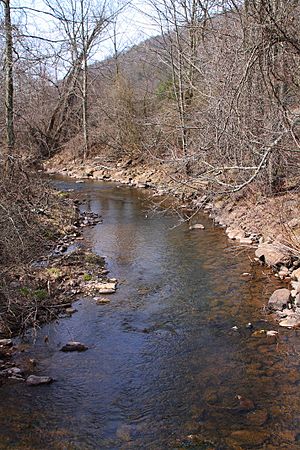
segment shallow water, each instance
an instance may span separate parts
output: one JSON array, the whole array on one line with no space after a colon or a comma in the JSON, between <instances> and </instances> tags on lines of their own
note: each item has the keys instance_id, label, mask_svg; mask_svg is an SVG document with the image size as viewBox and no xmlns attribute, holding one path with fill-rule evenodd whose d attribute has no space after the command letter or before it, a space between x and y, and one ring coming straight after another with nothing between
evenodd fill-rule
<instances>
[{"instance_id":1,"label":"shallow water","mask_svg":"<svg viewBox=\"0 0 300 450\"><path fill-rule=\"evenodd\" d=\"M119 279L119 289L111 298L111 304L97 305L90 299L80 299L76 305L78 312L70 318L63 319L42 329L33 345L24 346L23 358L35 357L38 362L36 373L53 376L57 381L50 386L28 387L16 382L0 387L0 449L170 449L181 448L237 449L241 448L300 449L299 337L296 331L281 331L279 340L252 337L245 325L251 321L256 329L277 329L264 313L263 307L276 284L267 271L251 266L247 250L241 251L228 241L223 231L215 227L205 215L198 218L206 226L205 231L189 232L187 223L176 228L177 218L173 215L148 212L152 205L150 194L111 184L87 182L79 185L65 179L56 182L61 189L74 188L86 202L84 209L90 209L103 215L103 223L87 230L85 234L90 245L98 254L106 256L110 275ZM58 350L69 339L81 341L89 346L88 352L64 354ZM239 408L238 394L254 402L255 410L251 413ZM242 278L241 273L251 271L255 276L250 282ZM44 342L44 335L49 335L49 342Z\"/></svg>"}]
</instances>

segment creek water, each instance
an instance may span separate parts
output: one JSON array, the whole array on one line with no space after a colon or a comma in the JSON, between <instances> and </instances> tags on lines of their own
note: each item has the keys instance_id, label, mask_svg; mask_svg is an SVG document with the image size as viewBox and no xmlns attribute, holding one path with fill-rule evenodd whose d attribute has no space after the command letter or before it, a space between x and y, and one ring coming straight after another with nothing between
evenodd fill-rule
<instances>
[{"instance_id":1,"label":"creek water","mask_svg":"<svg viewBox=\"0 0 300 450\"><path fill-rule=\"evenodd\" d=\"M33 342L29 335L24 344L23 358L35 357L38 362L36 374L53 376L57 381L49 386L30 387L16 381L0 387L0 449L179 449L184 448L207 449L300 449L299 335L297 331L281 330L279 340L253 337L246 324L252 322L255 329L278 329L262 309L269 295L276 286L274 280L267 271L249 264L254 250L239 249L203 214L196 219L205 225L205 231L188 231L188 223L175 227L178 222L176 215L169 213L148 212L153 207L150 193L110 184L89 182L81 184L59 178L55 184L61 189L74 189L85 202L82 208L100 213L104 222L85 231L85 237L92 250L106 257L109 274L119 280L119 288L109 304L97 305L93 299L79 299L76 305L78 313L42 328ZM58 350L69 340L78 340L90 346L87 352L65 354ZM237 395L254 402L252 412L240 405ZM254 275L250 281L241 277L242 272L250 272ZM46 334L49 342L43 342Z\"/></svg>"}]
</instances>

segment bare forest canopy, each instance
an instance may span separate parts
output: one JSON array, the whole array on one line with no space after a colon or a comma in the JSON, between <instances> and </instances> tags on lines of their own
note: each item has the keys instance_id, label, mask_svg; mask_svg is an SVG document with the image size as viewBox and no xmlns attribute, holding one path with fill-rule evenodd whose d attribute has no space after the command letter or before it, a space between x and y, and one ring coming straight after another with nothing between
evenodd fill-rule
<instances>
[{"instance_id":1,"label":"bare forest canopy","mask_svg":"<svg viewBox=\"0 0 300 450\"><path fill-rule=\"evenodd\" d=\"M44 18L47 14L56 29L52 36L32 36L31 29L20 17L27 17L30 11L13 5L10 0L1 0L3 16L1 31L1 48L4 70L1 76L2 103L0 115L2 158L19 157L36 161L61 153L63 158L83 160L90 157L104 155L115 160L131 157L172 165L177 173L216 192L237 192L253 184L266 194L277 193L284 189L295 189L299 186L300 150L299 131L300 101L300 14L299 1L269 0L240 1L236 0L144 0L147 21L153 21L153 29L160 30L159 34L127 50L119 46L118 24L123 11L131 2L112 2L101 0L44 0L34 14ZM108 38L112 44L112 56L96 64L93 57Z\"/></svg>"}]
</instances>

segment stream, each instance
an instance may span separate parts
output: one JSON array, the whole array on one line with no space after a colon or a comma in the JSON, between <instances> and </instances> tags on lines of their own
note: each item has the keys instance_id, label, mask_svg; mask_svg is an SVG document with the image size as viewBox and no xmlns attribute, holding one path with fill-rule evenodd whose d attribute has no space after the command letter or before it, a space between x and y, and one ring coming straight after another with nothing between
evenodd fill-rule
<instances>
[{"instance_id":1,"label":"stream","mask_svg":"<svg viewBox=\"0 0 300 450\"><path fill-rule=\"evenodd\" d=\"M73 316L43 327L34 340L30 334L25 338L22 357L37 359L36 374L52 376L56 381L48 386L29 387L19 382L7 383L0 388L0 449L194 449L300 449L300 338L298 330L280 330L279 338L253 337L252 332L259 329L278 330L278 326L263 312L268 297L279 284L267 269L251 265L254 250L238 247L233 241L229 242L223 230L214 226L208 217L200 214L196 221L205 224L205 230L189 231L187 222L178 227L178 217L170 212L163 214L153 208L152 193L114 184L88 181L81 184L69 179L57 178L55 184L60 189L74 189L84 202L82 209L100 213L104 222L83 232L88 244L97 254L105 256L110 275L118 279L119 285L109 304L97 305L93 299L79 299L74 305L78 311ZM63 353L58 350L70 339L88 344L89 350L82 353ZM252 272L252 280L242 277L243 272ZM249 408L242 406L244 398L254 405ZM247 329L247 322L253 323L253 329Z\"/></svg>"}]
</instances>

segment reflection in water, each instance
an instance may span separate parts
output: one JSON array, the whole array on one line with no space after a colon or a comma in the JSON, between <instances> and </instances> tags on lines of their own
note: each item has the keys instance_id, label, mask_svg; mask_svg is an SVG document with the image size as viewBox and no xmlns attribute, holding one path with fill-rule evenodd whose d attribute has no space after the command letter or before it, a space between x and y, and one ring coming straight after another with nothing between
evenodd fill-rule
<instances>
[{"instance_id":1,"label":"reflection in water","mask_svg":"<svg viewBox=\"0 0 300 450\"><path fill-rule=\"evenodd\" d=\"M92 300L82 299L77 306L79 312L72 317L44 327L32 349L24 351L24 359L33 356L39 361L37 373L53 376L57 381L52 386L32 388L18 384L4 385L0 391L1 404L5 406L0 414L0 448L37 449L147 449L196 448L236 449L240 448L297 449L300 441L298 350L297 332L282 331L279 341L251 337L252 331L245 327L249 321L257 328L270 328L271 324L264 322L262 307L274 285L258 268L252 281L243 280L240 273L252 270L246 257L236 252L221 230L215 229L205 216L200 218L207 228L204 232L189 232L187 225L174 228L175 220L172 216L153 215L145 218L145 210L149 204L148 194L100 183L76 184L62 180L59 187L74 188L87 200L85 207L102 214L103 223L86 232L86 237L96 252L107 257L110 272L122 282L109 305L97 306ZM69 339L79 340L89 345L89 351L79 354L63 354L57 350ZM238 395L255 403L254 411L243 409L237 399ZM49 335L49 344L42 341L45 334ZM237 333L231 329L235 324L238 328Z\"/></svg>"}]
</instances>

